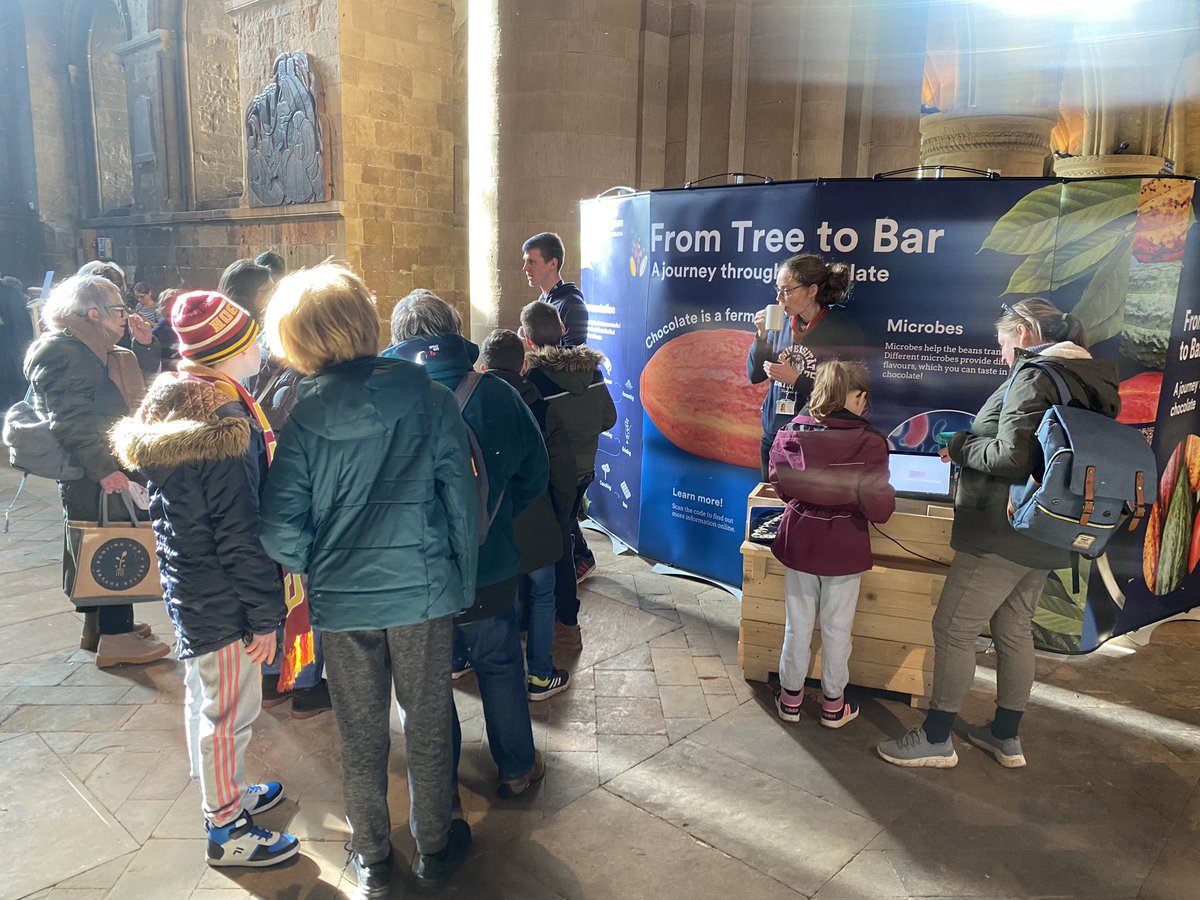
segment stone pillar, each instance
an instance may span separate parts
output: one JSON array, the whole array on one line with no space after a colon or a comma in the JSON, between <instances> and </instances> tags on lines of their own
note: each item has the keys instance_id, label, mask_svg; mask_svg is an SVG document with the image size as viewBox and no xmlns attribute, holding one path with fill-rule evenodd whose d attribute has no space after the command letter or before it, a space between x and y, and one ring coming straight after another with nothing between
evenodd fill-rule
<instances>
[{"instance_id":1,"label":"stone pillar","mask_svg":"<svg viewBox=\"0 0 1200 900\"><path fill-rule=\"evenodd\" d=\"M1025 176L1040 177L1045 174L1045 163L1050 154L1050 133L1056 122L1056 114L1047 110L1030 110L1022 114L1003 114L993 111L958 111L926 115L921 118L921 164L955 166L996 171L1005 176ZM947 177L967 174L946 172Z\"/></svg>"},{"instance_id":2,"label":"stone pillar","mask_svg":"<svg viewBox=\"0 0 1200 900\"><path fill-rule=\"evenodd\" d=\"M472 331L479 338L494 324L514 326L521 307L536 297L521 272L521 242L544 229L558 232L566 243L565 279L579 280L579 202L617 184L631 184L638 170L639 73L643 3L638 0L598 0L592 3L546 3L541 0L472 0L470 7L470 79Z\"/></svg>"}]
</instances>

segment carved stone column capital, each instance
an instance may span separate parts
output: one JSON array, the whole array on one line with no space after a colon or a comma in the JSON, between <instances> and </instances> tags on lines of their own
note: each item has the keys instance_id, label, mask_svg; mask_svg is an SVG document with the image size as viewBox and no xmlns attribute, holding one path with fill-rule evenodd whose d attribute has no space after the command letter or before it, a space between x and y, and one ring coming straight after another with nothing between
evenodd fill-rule
<instances>
[{"instance_id":1,"label":"carved stone column capital","mask_svg":"<svg viewBox=\"0 0 1200 900\"><path fill-rule=\"evenodd\" d=\"M1055 160L1054 167L1055 174L1061 177L1098 177L1103 176L1158 175L1166 161L1160 156L1133 154L1103 154L1074 156Z\"/></svg>"},{"instance_id":2,"label":"carved stone column capital","mask_svg":"<svg viewBox=\"0 0 1200 900\"><path fill-rule=\"evenodd\" d=\"M1056 121L1055 113L1038 111L1032 114L1017 114L966 112L948 112L923 116L921 120L921 162L925 165L953 165L998 171L1009 176L1042 176L1046 157L1050 154L1050 133Z\"/></svg>"}]
</instances>

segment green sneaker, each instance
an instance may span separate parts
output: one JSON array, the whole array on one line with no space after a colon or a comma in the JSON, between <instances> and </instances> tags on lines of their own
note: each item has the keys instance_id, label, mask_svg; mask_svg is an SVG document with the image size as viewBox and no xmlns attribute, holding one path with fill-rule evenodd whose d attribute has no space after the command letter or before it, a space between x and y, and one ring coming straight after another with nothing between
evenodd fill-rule
<instances>
[{"instance_id":1,"label":"green sneaker","mask_svg":"<svg viewBox=\"0 0 1200 900\"><path fill-rule=\"evenodd\" d=\"M885 741L877 745L877 752L882 759L897 766L914 767L951 768L957 765L958 757L950 737L945 742L937 743L929 741L921 727L908 731L901 739Z\"/></svg>"},{"instance_id":2,"label":"green sneaker","mask_svg":"<svg viewBox=\"0 0 1200 900\"><path fill-rule=\"evenodd\" d=\"M966 734L970 743L992 755L1003 768L1017 768L1026 766L1026 760L1023 754L1019 737L1004 739L999 738L992 734L990 723L986 725L968 727Z\"/></svg>"}]
</instances>

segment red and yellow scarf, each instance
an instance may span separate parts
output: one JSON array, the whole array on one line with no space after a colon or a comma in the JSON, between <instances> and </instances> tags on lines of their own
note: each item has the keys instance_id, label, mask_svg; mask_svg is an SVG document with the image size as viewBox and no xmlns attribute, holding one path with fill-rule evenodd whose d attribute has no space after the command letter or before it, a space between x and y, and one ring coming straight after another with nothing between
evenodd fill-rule
<instances>
[{"instance_id":1,"label":"red and yellow scarf","mask_svg":"<svg viewBox=\"0 0 1200 900\"><path fill-rule=\"evenodd\" d=\"M285 602L287 611L284 627L283 653L277 690L284 692L291 690L301 669L315 661L312 630L304 582L301 576L282 570ZM178 365L181 375L213 384L241 403L262 431L269 467L273 460L276 443L275 434L261 406L241 384L213 369L184 360Z\"/></svg>"}]
</instances>

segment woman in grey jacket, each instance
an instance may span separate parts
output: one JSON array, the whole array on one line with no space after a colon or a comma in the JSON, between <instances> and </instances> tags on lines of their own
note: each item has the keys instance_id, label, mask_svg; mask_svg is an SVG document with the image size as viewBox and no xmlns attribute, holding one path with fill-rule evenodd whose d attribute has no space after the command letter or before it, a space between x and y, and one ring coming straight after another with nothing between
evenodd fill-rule
<instances>
[{"instance_id":1,"label":"woman in grey jacket","mask_svg":"<svg viewBox=\"0 0 1200 900\"><path fill-rule=\"evenodd\" d=\"M1008 520L1009 487L1026 481L1043 464L1035 432L1046 410L1060 402L1058 391L1044 368L1055 367L1080 406L1115 418L1120 409L1116 365L1110 361L1095 360L1084 347L1085 333L1079 320L1037 297L1007 307L995 326L1003 360L1012 366L1010 375L982 406L969 432L956 432L941 456L962 466L956 500L951 542L955 555L934 616L935 666L930 709L922 726L876 748L883 759L900 766L950 768L958 762L949 731L975 676L975 638L989 625L997 656L997 712L991 724L967 729L968 739L1010 769L1026 765L1017 730L1035 678L1032 621L1048 572L1069 565L1069 553L1015 532Z\"/></svg>"}]
</instances>

